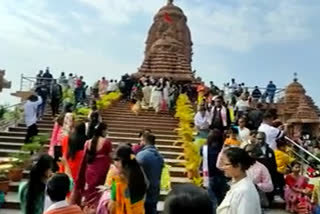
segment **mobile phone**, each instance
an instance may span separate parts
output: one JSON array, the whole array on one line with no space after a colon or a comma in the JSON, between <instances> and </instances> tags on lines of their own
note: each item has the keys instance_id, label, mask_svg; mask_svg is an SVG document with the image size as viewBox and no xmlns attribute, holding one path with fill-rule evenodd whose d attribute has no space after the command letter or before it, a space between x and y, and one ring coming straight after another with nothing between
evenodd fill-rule
<instances>
[{"instance_id":1,"label":"mobile phone","mask_svg":"<svg viewBox=\"0 0 320 214\"><path fill-rule=\"evenodd\" d=\"M59 161L59 160L62 156L62 146L58 145L56 146L54 146L54 159L55 161Z\"/></svg>"}]
</instances>

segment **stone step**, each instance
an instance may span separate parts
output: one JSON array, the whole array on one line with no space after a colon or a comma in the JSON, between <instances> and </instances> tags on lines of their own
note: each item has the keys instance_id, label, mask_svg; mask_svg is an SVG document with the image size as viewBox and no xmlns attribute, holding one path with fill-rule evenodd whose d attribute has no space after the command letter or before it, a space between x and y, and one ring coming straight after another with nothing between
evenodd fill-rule
<instances>
[{"instance_id":1,"label":"stone step","mask_svg":"<svg viewBox=\"0 0 320 214\"><path fill-rule=\"evenodd\" d=\"M17 142L23 143L25 139L25 137L11 136L0 136L0 142L10 142L19 143Z\"/></svg>"},{"instance_id":2,"label":"stone step","mask_svg":"<svg viewBox=\"0 0 320 214\"><path fill-rule=\"evenodd\" d=\"M161 145L157 145L157 149L158 148L160 153L166 158L171 159L175 159L179 157L179 156L183 156L183 152L182 154L183 149L181 147L177 146ZM23 143L11 142L0 142L0 155L1 157L5 157L9 154L21 152L20 150L23 145ZM120 144L124 142L113 142L113 149L114 149ZM49 144L48 146L46 143L45 148L49 148ZM22 152L25 153L27 152Z\"/></svg>"},{"instance_id":3,"label":"stone step","mask_svg":"<svg viewBox=\"0 0 320 214\"><path fill-rule=\"evenodd\" d=\"M183 148L180 146L164 145L157 144L156 147L159 149L160 153L164 151L171 152L176 152L181 153L183 152ZM125 142L113 141L112 143L116 146L120 144L127 143ZM134 143L133 145L135 145Z\"/></svg>"},{"instance_id":4,"label":"stone step","mask_svg":"<svg viewBox=\"0 0 320 214\"><path fill-rule=\"evenodd\" d=\"M154 110L141 110L139 113L140 116L145 116L156 117L154 118L165 116L165 117L169 117L173 118L167 113L169 112L163 112L161 111L157 113L156 114ZM112 108L102 113L103 116L105 113L109 113L118 112L116 113L121 114L136 115L129 109L120 109Z\"/></svg>"},{"instance_id":5,"label":"stone step","mask_svg":"<svg viewBox=\"0 0 320 214\"><path fill-rule=\"evenodd\" d=\"M9 130L9 132L21 132L26 134L27 128L25 127L10 127ZM50 133L52 132L52 128L40 128L38 127L39 132L42 133Z\"/></svg>"},{"instance_id":6,"label":"stone step","mask_svg":"<svg viewBox=\"0 0 320 214\"><path fill-rule=\"evenodd\" d=\"M51 124L37 124L38 128L52 129L50 130L52 131L54 124L53 123ZM20 123L16 126L21 127L25 127L26 129L26 125L24 123Z\"/></svg>"},{"instance_id":7,"label":"stone step","mask_svg":"<svg viewBox=\"0 0 320 214\"><path fill-rule=\"evenodd\" d=\"M142 123L136 123L133 121L127 121L120 122L114 121L110 121L107 123L109 127L120 128L125 128L123 127L130 128L134 126L134 127L142 129L148 127L146 128L161 130L166 130L170 129L173 130L178 126L174 124L163 124L148 123L150 124ZM38 128L51 129L51 132L53 128L53 124L51 125L43 124L39 124L38 127ZM18 124L18 127L26 127L25 124Z\"/></svg>"},{"instance_id":8,"label":"stone step","mask_svg":"<svg viewBox=\"0 0 320 214\"><path fill-rule=\"evenodd\" d=\"M131 132L133 133L127 132L128 133L124 132L117 131L119 132L108 131L108 135L114 137L138 137L138 132ZM1 136L10 137L25 137L26 133L25 131L20 131L22 132L0 132L0 138ZM157 138L175 140L179 137L178 136L173 134L169 135L163 134L155 134L155 135Z\"/></svg>"},{"instance_id":9,"label":"stone step","mask_svg":"<svg viewBox=\"0 0 320 214\"><path fill-rule=\"evenodd\" d=\"M128 133L132 134L136 136L142 131L142 128L138 128L134 127L130 128L114 127L109 127L108 130L110 132L122 132L126 134ZM5 133L9 133L1 136L12 136L9 134L10 132L23 133L25 136L27 128L25 127L10 127L9 130L10 131ZM160 130L152 129L152 132L156 135L174 135L176 134L173 129L171 130ZM52 132L52 128L38 128L40 133L44 133L43 134ZM145 128L147 128L146 126Z\"/></svg>"},{"instance_id":10,"label":"stone step","mask_svg":"<svg viewBox=\"0 0 320 214\"><path fill-rule=\"evenodd\" d=\"M136 144L140 142L141 140L140 138L134 137L120 137L109 135L109 139L113 142L114 141L128 142L129 143ZM21 136L0 136L0 142L8 142L19 143L23 143L25 139L25 137ZM165 139L158 138L156 141L157 145L173 145L174 142L175 144L175 140Z\"/></svg>"},{"instance_id":11,"label":"stone step","mask_svg":"<svg viewBox=\"0 0 320 214\"><path fill-rule=\"evenodd\" d=\"M153 117L143 115L141 114L137 115L130 113L104 113L100 115L105 118L123 118L130 119L132 118L144 120L150 120L152 117L152 119L157 121L166 120L178 122L179 121L171 116L159 115L161 116L151 116Z\"/></svg>"},{"instance_id":12,"label":"stone step","mask_svg":"<svg viewBox=\"0 0 320 214\"><path fill-rule=\"evenodd\" d=\"M117 131L119 132L108 131L108 135L114 137L119 137L134 138L139 137L139 134L136 132L130 133L129 131L128 133L124 132L121 132ZM171 135L165 134L154 134L157 140L158 139L162 139L174 141L178 139L178 136L174 134L169 134ZM0 134L1 136L1 132Z\"/></svg>"},{"instance_id":13,"label":"stone step","mask_svg":"<svg viewBox=\"0 0 320 214\"><path fill-rule=\"evenodd\" d=\"M134 113L130 111L123 111L121 112L102 112L101 115L102 117L111 118L121 118L132 119L130 118L142 119L149 120L147 119L160 120L167 120L174 121L178 122L178 119L174 118L173 115L164 114L160 114L158 115L154 113L150 114L148 112L144 112L142 111L137 115ZM55 121L56 118L53 118L49 116L43 116L41 120L38 121Z\"/></svg>"},{"instance_id":14,"label":"stone step","mask_svg":"<svg viewBox=\"0 0 320 214\"><path fill-rule=\"evenodd\" d=\"M141 130L146 128L150 129L155 132L160 131L171 131L173 132L177 127L178 126L170 125L159 125L141 124L136 123L138 124L132 123L134 124L122 123L109 123L108 126L110 128L115 128L113 129L120 128L137 128Z\"/></svg>"},{"instance_id":15,"label":"stone step","mask_svg":"<svg viewBox=\"0 0 320 214\"><path fill-rule=\"evenodd\" d=\"M149 125L160 126L164 126L177 127L178 125L178 123L174 121L161 121L151 120L151 119L143 121L134 119L135 118L129 119L131 120L125 119L109 119L103 118L103 122L104 121L109 125L121 123L132 124L138 124Z\"/></svg>"},{"instance_id":16,"label":"stone step","mask_svg":"<svg viewBox=\"0 0 320 214\"><path fill-rule=\"evenodd\" d=\"M164 120L160 121L158 120L144 119L143 120L134 118L129 118L131 119L126 118L122 119L124 118L107 118L103 117L103 122L104 120L107 124L118 123L128 123L129 121L129 124L136 123L142 123L148 125L172 125L177 126L178 123L176 121ZM38 121L37 124L39 126L44 125L53 126L54 123L51 121Z\"/></svg>"},{"instance_id":17,"label":"stone step","mask_svg":"<svg viewBox=\"0 0 320 214\"><path fill-rule=\"evenodd\" d=\"M124 137L116 137L111 135L108 137L112 142L117 141L128 142L136 144L142 141L141 140L140 138ZM156 138L156 145L173 145L175 142L175 140L162 139L158 138L157 140ZM1 140L1 136L0 138Z\"/></svg>"},{"instance_id":18,"label":"stone step","mask_svg":"<svg viewBox=\"0 0 320 214\"><path fill-rule=\"evenodd\" d=\"M17 142L23 143L25 138L24 137L12 136L0 136L0 142L8 142L19 143Z\"/></svg>"}]
</instances>

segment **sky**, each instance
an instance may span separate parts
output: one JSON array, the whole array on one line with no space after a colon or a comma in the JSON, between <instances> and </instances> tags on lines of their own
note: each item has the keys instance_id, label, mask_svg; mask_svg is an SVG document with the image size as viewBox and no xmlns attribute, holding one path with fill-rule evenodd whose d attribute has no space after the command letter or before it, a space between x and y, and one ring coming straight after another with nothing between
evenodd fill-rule
<instances>
[{"instance_id":1,"label":"sky","mask_svg":"<svg viewBox=\"0 0 320 214\"><path fill-rule=\"evenodd\" d=\"M61 72L72 73L83 75L88 83L92 83L103 76L109 79L118 78L123 74L136 72L138 67L142 64L146 38L154 16L159 9L166 4L166 0L10 0L0 0L0 69L6 69L6 79L13 81L13 88L0 93L0 103L8 102L12 103L17 101L7 95L20 87L20 77L22 73L26 76L35 76L38 71L49 66L54 76L58 77ZM194 55L192 66L206 82L213 81L219 86L233 78L250 86L258 85L263 87L272 79L278 87L284 87L292 81L294 72L298 73L299 80L316 102L320 104L318 80L320 80L319 64L320 38L320 20L318 16L320 9L320 0L175 0L175 4L183 9L188 19L188 25L191 29Z\"/></svg>"}]
</instances>

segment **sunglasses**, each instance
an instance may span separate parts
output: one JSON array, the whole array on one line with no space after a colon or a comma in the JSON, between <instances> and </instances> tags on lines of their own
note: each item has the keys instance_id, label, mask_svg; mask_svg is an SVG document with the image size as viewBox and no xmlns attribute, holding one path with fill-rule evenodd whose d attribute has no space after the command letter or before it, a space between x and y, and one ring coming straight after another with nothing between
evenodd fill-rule
<instances>
[{"instance_id":1,"label":"sunglasses","mask_svg":"<svg viewBox=\"0 0 320 214\"><path fill-rule=\"evenodd\" d=\"M120 161L122 159L118 158L113 158L113 161Z\"/></svg>"}]
</instances>

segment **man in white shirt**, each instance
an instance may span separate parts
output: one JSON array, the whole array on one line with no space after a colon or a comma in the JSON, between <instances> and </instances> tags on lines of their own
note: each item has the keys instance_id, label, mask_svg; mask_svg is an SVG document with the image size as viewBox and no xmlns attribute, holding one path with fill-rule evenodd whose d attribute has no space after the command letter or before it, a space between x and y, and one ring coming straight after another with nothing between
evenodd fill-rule
<instances>
[{"instance_id":1,"label":"man in white shirt","mask_svg":"<svg viewBox=\"0 0 320 214\"><path fill-rule=\"evenodd\" d=\"M249 102L247 98L243 93L238 101L237 100L236 107L236 116L238 119L244 115L245 113L246 112L247 112L250 107Z\"/></svg>"},{"instance_id":2,"label":"man in white shirt","mask_svg":"<svg viewBox=\"0 0 320 214\"><path fill-rule=\"evenodd\" d=\"M200 108L198 112L196 114L194 120L196 129L197 129L199 137L203 137L205 138L208 136L210 123L211 122L210 119L211 119L210 114L206 109L204 106L200 106Z\"/></svg>"},{"instance_id":3,"label":"man in white shirt","mask_svg":"<svg viewBox=\"0 0 320 214\"><path fill-rule=\"evenodd\" d=\"M263 121L258 130L260 132L264 132L266 136L266 142L269 146L271 149L275 150L276 148L276 140L279 139L284 136L284 132L281 130L272 126L273 119L273 115L269 112L264 113L264 117Z\"/></svg>"},{"instance_id":4,"label":"man in white shirt","mask_svg":"<svg viewBox=\"0 0 320 214\"><path fill-rule=\"evenodd\" d=\"M25 143L29 143L31 138L37 135L38 133L38 129L36 124L37 120L37 116L38 106L42 104L42 100L41 96L31 95L28 99L24 105L24 111L25 121L27 128L27 133L25 139Z\"/></svg>"},{"instance_id":5,"label":"man in white shirt","mask_svg":"<svg viewBox=\"0 0 320 214\"><path fill-rule=\"evenodd\" d=\"M107 93L113 92L117 90L117 84L112 78L110 81L107 89Z\"/></svg>"}]
</instances>

